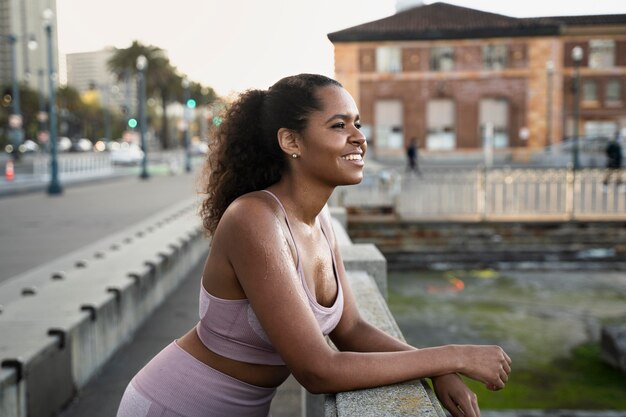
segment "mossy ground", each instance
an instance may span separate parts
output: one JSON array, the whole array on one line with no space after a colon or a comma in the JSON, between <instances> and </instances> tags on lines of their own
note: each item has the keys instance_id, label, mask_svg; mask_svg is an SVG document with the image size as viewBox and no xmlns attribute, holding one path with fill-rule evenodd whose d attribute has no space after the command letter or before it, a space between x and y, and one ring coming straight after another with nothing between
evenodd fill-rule
<instances>
[{"instance_id":1,"label":"mossy ground","mask_svg":"<svg viewBox=\"0 0 626 417\"><path fill-rule=\"evenodd\" d=\"M482 409L626 409L626 376L605 364L600 358L599 333L602 324L608 322L626 322L626 280L618 275L611 276L577 275L572 273L554 274L543 277L539 274L505 274L489 271L466 271L391 273L389 279L389 305L408 342L421 347L450 343L495 343L503 346L513 359L513 371L506 389L498 392L487 391L481 384L468 381L479 397Z\"/></svg>"}]
</instances>

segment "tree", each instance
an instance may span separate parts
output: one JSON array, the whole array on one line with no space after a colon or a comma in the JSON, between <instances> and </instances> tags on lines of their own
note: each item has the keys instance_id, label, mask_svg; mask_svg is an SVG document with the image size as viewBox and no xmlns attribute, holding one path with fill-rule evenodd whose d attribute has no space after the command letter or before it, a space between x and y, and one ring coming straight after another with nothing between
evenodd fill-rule
<instances>
[{"instance_id":1,"label":"tree","mask_svg":"<svg viewBox=\"0 0 626 417\"><path fill-rule=\"evenodd\" d=\"M163 118L162 129L160 137L162 146L165 150L170 147L170 141L168 135L167 124L167 105L170 101L171 91L177 83L175 70L170 63L163 50L157 47L149 45L144 45L134 40L130 47L125 49L118 49L108 63L109 68L116 76L119 81L125 81L130 77L134 78L137 74L136 61L141 54L147 58L146 81L146 92L149 97L153 97L158 96L161 100L163 108Z\"/></svg>"},{"instance_id":2,"label":"tree","mask_svg":"<svg viewBox=\"0 0 626 417\"><path fill-rule=\"evenodd\" d=\"M146 92L149 97L160 99L162 107L162 118L160 139L163 148L166 149L172 146L172 142L169 136L167 105L174 101L183 102L182 82L183 78L169 60L162 49L149 45L144 45L135 40L129 48L117 50L108 63L109 68L117 77L119 81L124 81L129 77L135 77L137 73L136 62L138 56L143 55L147 58L146 83ZM191 97L197 100L199 104L208 104L214 101L217 97L214 90L209 87L204 87L197 83L192 83L190 87Z\"/></svg>"}]
</instances>

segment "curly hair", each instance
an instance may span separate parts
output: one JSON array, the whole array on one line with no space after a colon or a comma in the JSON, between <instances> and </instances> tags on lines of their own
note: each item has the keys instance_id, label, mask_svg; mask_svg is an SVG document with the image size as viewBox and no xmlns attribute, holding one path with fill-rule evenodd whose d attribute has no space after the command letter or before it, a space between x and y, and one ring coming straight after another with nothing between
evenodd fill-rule
<instances>
[{"instance_id":1,"label":"curly hair","mask_svg":"<svg viewBox=\"0 0 626 417\"><path fill-rule=\"evenodd\" d=\"M199 210L203 225L209 235L214 233L218 223L226 209L235 199L244 194L266 188L279 181L283 173L287 168L286 156L278 144L277 133L280 128L286 128L301 133L306 127L311 112L322 109L322 104L315 93L319 88L327 86L343 86L338 82L325 76L313 74L300 74L281 79L267 90L249 90L243 93L228 109L213 141L204 168L204 183L201 187L205 197Z\"/></svg>"}]
</instances>

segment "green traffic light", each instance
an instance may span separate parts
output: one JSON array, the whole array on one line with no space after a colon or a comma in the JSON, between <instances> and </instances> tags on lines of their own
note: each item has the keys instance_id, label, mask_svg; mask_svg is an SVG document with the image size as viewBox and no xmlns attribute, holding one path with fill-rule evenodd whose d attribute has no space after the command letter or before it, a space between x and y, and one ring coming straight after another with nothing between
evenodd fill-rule
<instances>
[{"instance_id":1,"label":"green traffic light","mask_svg":"<svg viewBox=\"0 0 626 417\"><path fill-rule=\"evenodd\" d=\"M196 106L196 100L192 99L188 99L186 105L190 108L195 108Z\"/></svg>"},{"instance_id":2,"label":"green traffic light","mask_svg":"<svg viewBox=\"0 0 626 417\"><path fill-rule=\"evenodd\" d=\"M138 123L136 119L134 118L130 118L128 121L128 126L133 129L137 127Z\"/></svg>"}]
</instances>

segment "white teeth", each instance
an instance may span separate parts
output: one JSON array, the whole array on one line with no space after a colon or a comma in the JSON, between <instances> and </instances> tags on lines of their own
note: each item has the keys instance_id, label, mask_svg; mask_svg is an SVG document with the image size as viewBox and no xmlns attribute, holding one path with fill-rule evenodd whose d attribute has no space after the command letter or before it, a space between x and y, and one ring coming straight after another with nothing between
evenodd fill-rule
<instances>
[{"instance_id":1,"label":"white teeth","mask_svg":"<svg viewBox=\"0 0 626 417\"><path fill-rule=\"evenodd\" d=\"M347 160L362 160L362 156L359 154L351 154L349 155L343 156L342 159Z\"/></svg>"}]
</instances>

